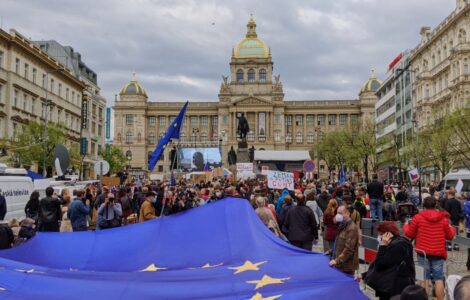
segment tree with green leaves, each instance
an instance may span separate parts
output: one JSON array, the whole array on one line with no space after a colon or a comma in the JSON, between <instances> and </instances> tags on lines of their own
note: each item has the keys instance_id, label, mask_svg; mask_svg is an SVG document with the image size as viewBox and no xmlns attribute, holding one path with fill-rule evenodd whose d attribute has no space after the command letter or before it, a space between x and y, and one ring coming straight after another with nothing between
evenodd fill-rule
<instances>
[{"instance_id":1,"label":"tree with green leaves","mask_svg":"<svg viewBox=\"0 0 470 300\"><path fill-rule=\"evenodd\" d=\"M15 166L30 166L35 163L41 166L45 158L46 168L53 168L54 150L55 146L59 144L66 145L67 140L65 130L62 125L53 123L48 123L47 130L48 131L46 140L43 143L45 124L32 121L29 121L29 123L22 126L21 130L17 135L16 139L12 140L10 146L10 151L12 155Z\"/></svg>"},{"instance_id":2,"label":"tree with green leaves","mask_svg":"<svg viewBox=\"0 0 470 300\"><path fill-rule=\"evenodd\" d=\"M114 145L108 145L108 146L104 148L100 151L99 155L110 164L110 174L114 174L121 170L125 166L126 158L124 153L121 148L118 147Z\"/></svg>"}]
</instances>

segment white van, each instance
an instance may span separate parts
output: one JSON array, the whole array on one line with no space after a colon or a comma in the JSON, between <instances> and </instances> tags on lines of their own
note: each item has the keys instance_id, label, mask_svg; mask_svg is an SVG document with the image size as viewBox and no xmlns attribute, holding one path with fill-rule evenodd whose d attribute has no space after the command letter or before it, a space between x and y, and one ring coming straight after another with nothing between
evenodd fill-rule
<instances>
[{"instance_id":1,"label":"white van","mask_svg":"<svg viewBox=\"0 0 470 300\"><path fill-rule=\"evenodd\" d=\"M5 197L7 205L7 212L5 220L9 220L13 218L19 218L25 216L24 209L34 189L33 181L27 174L26 169L21 169L7 168L4 164L0 164L0 194Z\"/></svg>"},{"instance_id":2,"label":"white van","mask_svg":"<svg viewBox=\"0 0 470 300\"><path fill-rule=\"evenodd\" d=\"M455 187L459 179L461 179L463 183L463 187L461 191L462 192L470 192L470 170L466 169L454 169L446 175L440 183L438 189L440 191L444 191L449 187Z\"/></svg>"}]
</instances>

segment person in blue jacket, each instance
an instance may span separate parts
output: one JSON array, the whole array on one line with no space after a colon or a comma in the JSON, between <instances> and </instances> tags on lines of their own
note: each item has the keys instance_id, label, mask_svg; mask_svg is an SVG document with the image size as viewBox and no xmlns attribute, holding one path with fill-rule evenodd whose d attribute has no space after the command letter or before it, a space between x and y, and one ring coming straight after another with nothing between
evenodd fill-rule
<instances>
[{"instance_id":1,"label":"person in blue jacket","mask_svg":"<svg viewBox=\"0 0 470 300\"><path fill-rule=\"evenodd\" d=\"M276 212L279 216L279 214L283 205L285 196L289 195L289 192L287 188L285 188L282 192L282 193L279 197L276 206Z\"/></svg>"}]
</instances>

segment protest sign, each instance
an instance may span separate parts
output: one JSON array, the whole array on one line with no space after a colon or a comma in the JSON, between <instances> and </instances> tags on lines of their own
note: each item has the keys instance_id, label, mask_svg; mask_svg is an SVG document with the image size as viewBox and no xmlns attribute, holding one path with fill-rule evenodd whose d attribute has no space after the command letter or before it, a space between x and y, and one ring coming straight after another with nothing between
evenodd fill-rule
<instances>
[{"instance_id":1,"label":"protest sign","mask_svg":"<svg viewBox=\"0 0 470 300\"><path fill-rule=\"evenodd\" d=\"M286 188L289 190L294 190L294 174L289 172L272 171L268 171L267 174L268 182L268 186L269 188L278 189L282 189Z\"/></svg>"}]
</instances>

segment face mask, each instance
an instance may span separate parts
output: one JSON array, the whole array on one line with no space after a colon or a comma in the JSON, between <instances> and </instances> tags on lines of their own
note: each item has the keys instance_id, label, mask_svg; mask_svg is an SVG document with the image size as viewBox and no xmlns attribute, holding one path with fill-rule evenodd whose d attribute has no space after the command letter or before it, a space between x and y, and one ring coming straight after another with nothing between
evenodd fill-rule
<instances>
[{"instance_id":1,"label":"face mask","mask_svg":"<svg viewBox=\"0 0 470 300\"><path fill-rule=\"evenodd\" d=\"M342 223L344 219L343 215L339 214L336 214L335 217L335 221L338 223Z\"/></svg>"},{"instance_id":2,"label":"face mask","mask_svg":"<svg viewBox=\"0 0 470 300\"><path fill-rule=\"evenodd\" d=\"M153 198L151 202L154 204L158 201L157 200L156 198Z\"/></svg>"}]
</instances>

